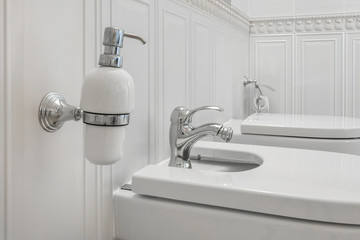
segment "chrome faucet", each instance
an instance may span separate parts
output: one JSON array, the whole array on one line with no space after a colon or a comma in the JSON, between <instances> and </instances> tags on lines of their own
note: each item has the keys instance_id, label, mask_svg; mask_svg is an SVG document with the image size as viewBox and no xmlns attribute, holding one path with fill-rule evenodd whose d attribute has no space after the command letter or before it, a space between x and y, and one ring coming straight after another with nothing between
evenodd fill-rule
<instances>
[{"instance_id":1,"label":"chrome faucet","mask_svg":"<svg viewBox=\"0 0 360 240\"><path fill-rule=\"evenodd\" d=\"M176 107L172 112L170 120L171 122L169 134L170 145L171 151L171 155L170 159L169 166L176 167L191 169L191 163L189 159L191 150L194 144L201 138L210 135L214 136L218 136L227 142L231 140L233 131L230 127L225 127L221 124L212 123L199 126L200 127L195 127L191 126L193 114L201 110L212 110L223 111L223 109L219 107L215 106L204 106L190 110L185 107Z\"/></svg>"}]
</instances>

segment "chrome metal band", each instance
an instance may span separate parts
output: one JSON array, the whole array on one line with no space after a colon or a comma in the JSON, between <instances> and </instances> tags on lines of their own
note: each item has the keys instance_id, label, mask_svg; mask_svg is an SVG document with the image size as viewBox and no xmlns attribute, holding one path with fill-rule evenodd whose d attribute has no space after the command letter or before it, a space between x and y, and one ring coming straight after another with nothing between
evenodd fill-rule
<instances>
[{"instance_id":1,"label":"chrome metal band","mask_svg":"<svg viewBox=\"0 0 360 240\"><path fill-rule=\"evenodd\" d=\"M123 58L120 56L115 55L101 54L99 57L99 65L104 66L114 67L121 68L123 64Z\"/></svg>"},{"instance_id":2,"label":"chrome metal band","mask_svg":"<svg viewBox=\"0 0 360 240\"><path fill-rule=\"evenodd\" d=\"M99 114L95 113L83 112L83 122L86 124L94 125L99 126L125 126L129 124L129 114Z\"/></svg>"}]
</instances>

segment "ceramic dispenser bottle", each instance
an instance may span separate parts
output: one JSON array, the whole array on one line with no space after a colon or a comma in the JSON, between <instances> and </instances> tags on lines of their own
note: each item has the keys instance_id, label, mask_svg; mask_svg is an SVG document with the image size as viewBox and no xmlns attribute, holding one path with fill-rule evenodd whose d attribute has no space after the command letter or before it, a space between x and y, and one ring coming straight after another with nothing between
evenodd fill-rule
<instances>
[{"instance_id":1,"label":"ceramic dispenser bottle","mask_svg":"<svg viewBox=\"0 0 360 240\"><path fill-rule=\"evenodd\" d=\"M123 59L120 55L120 50L123 46L124 37L134 38L145 44L145 41L138 36L126 33L120 29L112 27L105 28L103 43L104 47L104 53L100 55L99 62L100 66L92 70L86 75L82 90L81 101L80 106L83 111L83 121L85 124L85 155L88 160L94 164L103 165L113 164L121 159L123 155L123 145L125 138L125 129L129 122L130 113L134 110L134 83L130 74L122 68Z\"/></svg>"}]
</instances>

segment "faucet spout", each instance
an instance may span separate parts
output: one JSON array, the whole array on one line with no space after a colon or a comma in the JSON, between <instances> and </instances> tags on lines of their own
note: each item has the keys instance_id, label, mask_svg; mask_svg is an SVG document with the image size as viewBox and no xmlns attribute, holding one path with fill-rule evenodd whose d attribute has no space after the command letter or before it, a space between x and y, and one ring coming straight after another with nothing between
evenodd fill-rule
<instances>
[{"instance_id":1,"label":"faucet spout","mask_svg":"<svg viewBox=\"0 0 360 240\"><path fill-rule=\"evenodd\" d=\"M213 123L203 125L196 127L191 126L192 114L197 111L206 109L217 110L223 110L217 107L211 106L207 106L205 107L199 108L191 111L183 107L179 107L175 108L171 116L171 120L170 133L169 135L170 139L171 155L170 159L169 166L185 168L191 168L190 156L190 152L194 144L200 139L206 136L217 136L226 141L227 142L231 140L233 132L231 128L225 127L221 124Z\"/></svg>"}]
</instances>

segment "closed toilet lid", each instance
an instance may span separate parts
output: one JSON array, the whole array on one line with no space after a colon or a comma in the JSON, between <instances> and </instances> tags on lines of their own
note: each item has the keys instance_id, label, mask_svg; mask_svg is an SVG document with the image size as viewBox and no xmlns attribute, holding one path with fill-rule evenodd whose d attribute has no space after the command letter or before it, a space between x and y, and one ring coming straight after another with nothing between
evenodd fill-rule
<instances>
[{"instance_id":1,"label":"closed toilet lid","mask_svg":"<svg viewBox=\"0 0 360 240\"><path fill-rule=\"evenodd\" d=\"M272 135L279 136L303 137L314 138L339 139L347 139L360 138L360 119L347 117L320 115L304 115L286 114L264 113L255 113L246 118L241 124L241 132L245 134Z\"/></svg>"}]
</instances>

